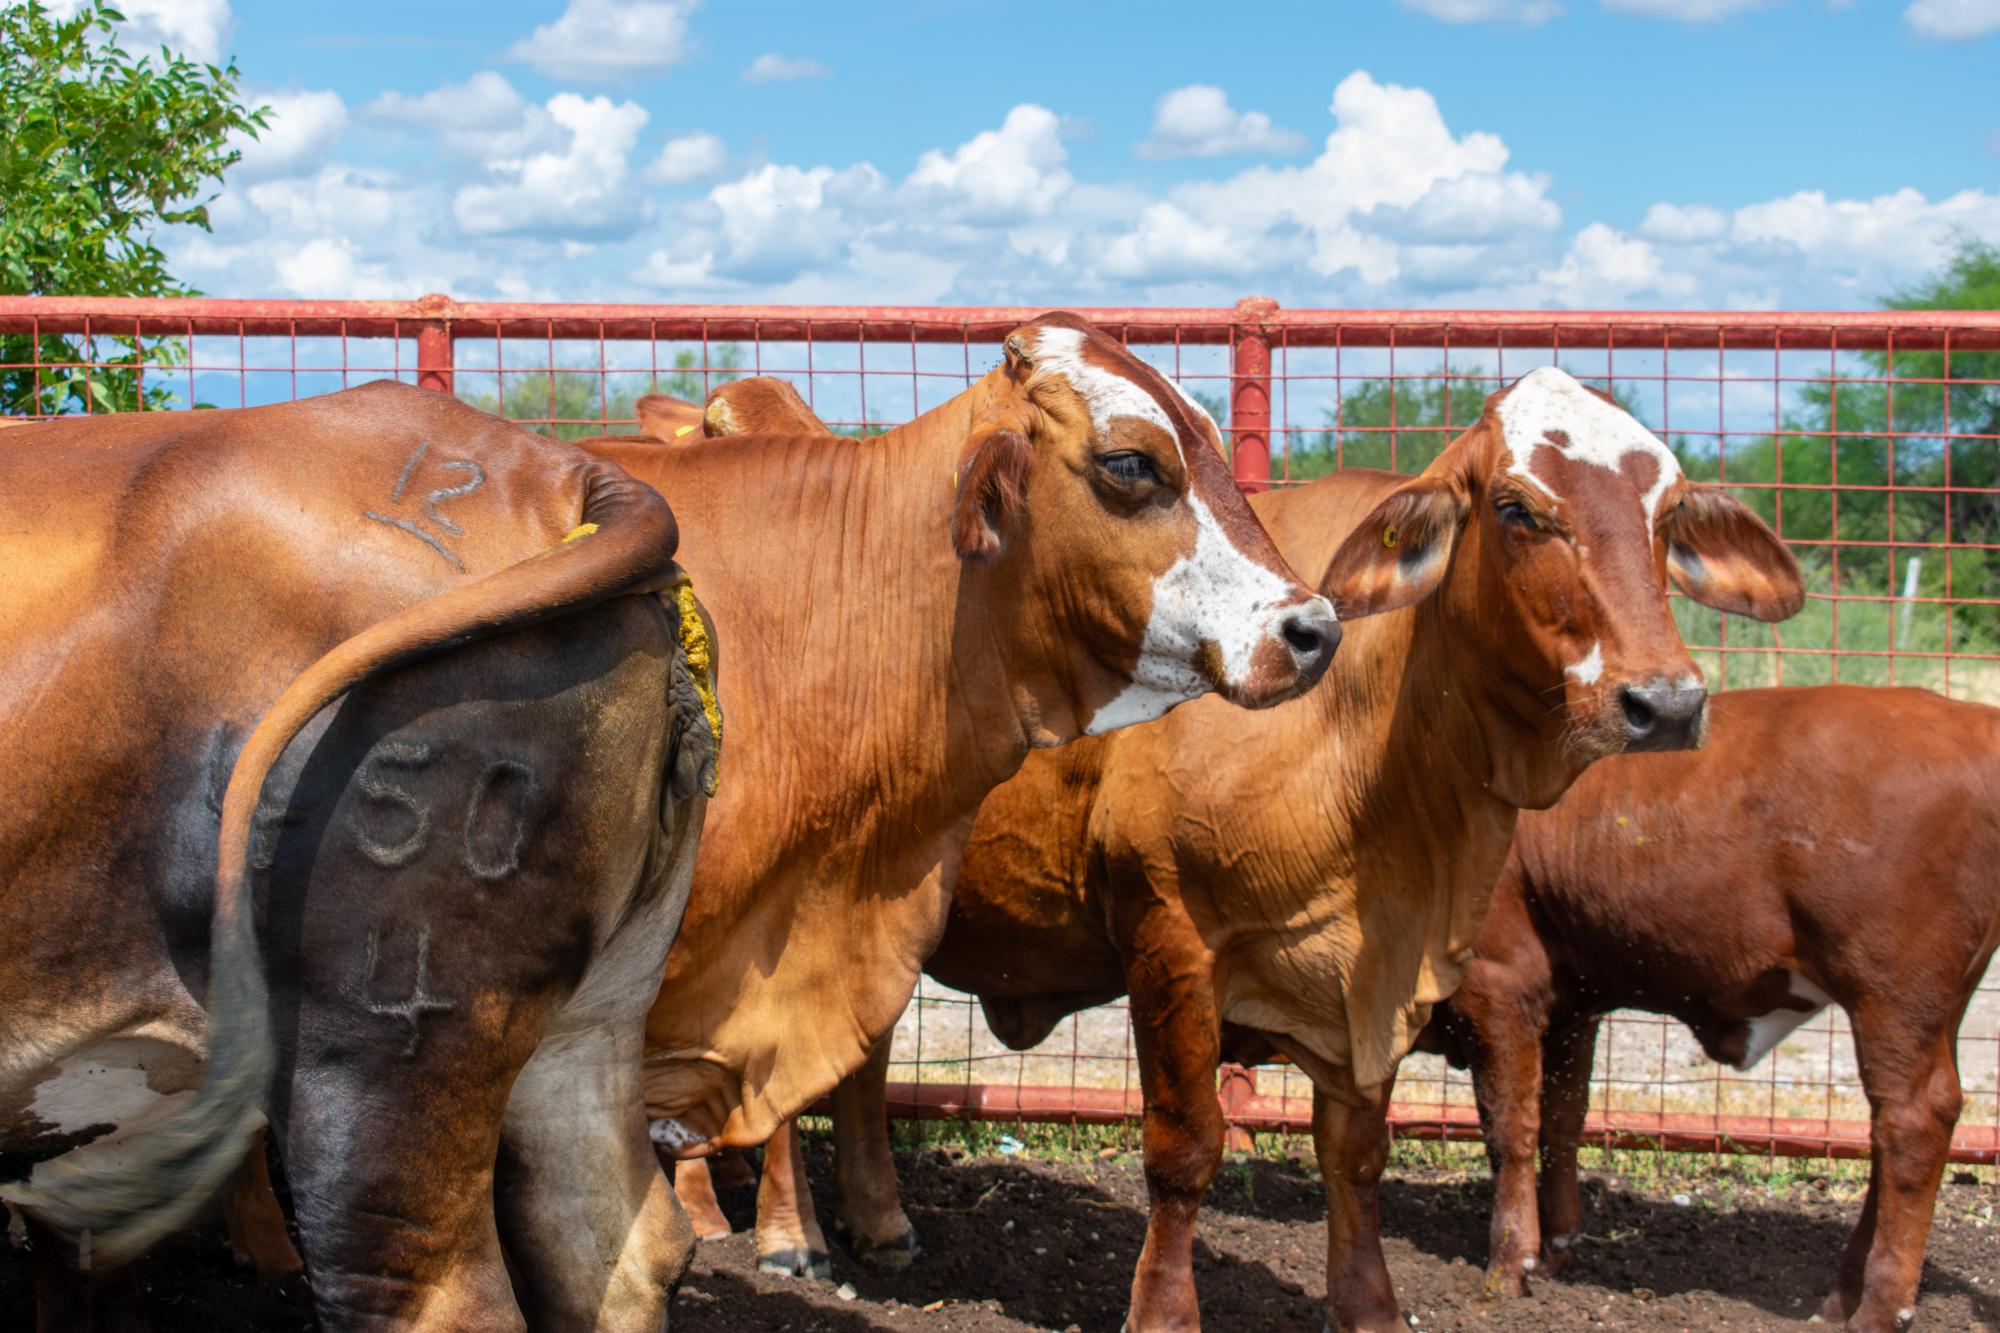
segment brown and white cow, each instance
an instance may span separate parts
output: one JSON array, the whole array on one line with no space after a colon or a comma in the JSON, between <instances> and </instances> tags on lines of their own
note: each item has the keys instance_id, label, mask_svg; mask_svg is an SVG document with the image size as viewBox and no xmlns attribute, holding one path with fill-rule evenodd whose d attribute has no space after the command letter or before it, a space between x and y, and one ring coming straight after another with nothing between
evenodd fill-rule
<instances>
[{"instance_id":1,"label":"brown and white cow","mask_svg":"<svg viewBox=\"0 0 2000 1333\"><path fill-rule=\"evenodd\" d=\"M1011 1046L1034 1044L1066 1013L1129 993L1146 1104L1143 1146L1153 1214L1132 1285L1131 1329L1188 1329L1199 1323L1190 1261L1195 1212L1221 1157L1224 1129L1213 1080L1218 1059L1282 1052L1313 1078L1315 1141L1329 1193L1329 1322L1338 1329L1402 1327L1377 1234L1376 1189L1387 1151L1385 1115L1399 1058L1462 974L1521 809L1550 805L1591 761L1611 753L1698 745L1705 726L1704 689L1666 607L1668 581L1707 605L1775 620L1794 612L1804 596L1795 562L1765 526L1726 493L1686 482L1671 451L1610 400L1549 367L1490 397L1481 419L1415 478L1355 470L1256 498L1253 506L1294 568L1313 571L1348 623L1346 645L1323 687L1305 699L1252 717L1225 717L1197 702L1157 724L1034 760L986 802L963 860L947 929L926 970L948 985L979 994L994 1031ZM836 1095L842 1183L847 1226L869 1246L896 1245L908 1223L894 1203L877 1057L868 1086Z\"/></svg>"},{"instance_id":2,"label":"brown and white cow","mask_svg":"<svg viewBox=\"0 0 2000 1333\"><path fill-rule=\"evenodd\" d=\"M719 741L710 631L675 563L676 525L661 498L613 467L428 391L377 384L319 399L242 411L138 414L9 430L0 453L0 748L9 772L0 818L0 1195L29 1216L46 1266L68 1236L95 1277L186 1218L236 1164L267 1111L287 1166L321 1324L329 1328L660 1328L685 1226L649 1145L638 1080L644 1014L683 906ZM74 1327L73 1311L43 1309L44 1327Z\"/></svg>"},{"instance_id":3,"label":"brown and white cow","mask_svg":"<svg viewBox=\"0 0 2000 1333\"><path fill-rule=\"evenodd\" d=\"M1710 744L1698 753L1616 760L1586 774L1554 809L1524 817L1461 988L1434 1013L1421 1044L1472 1066L1498 1183L1488 1282L1494 1294L1526 1294L1529 1272L1553 1276L1573 1259L1582 1228L1576 1164L1599 1018L1617 1007L1671 1014L1690 1026L1711 1058L1747 1070L1829 1002L1851 1016L1860 1075L1872 1112L1870 1189L1820 1317L1874 1333L1903 1328L1913 1316L1931 1212L1962 1101L1955 1057L1956 1030L2000 940L2000 711L1919 690L1831 686L1729 692L1713 700ZM1544 1163L1537 1208L1536 1151Z\"/></svg>"},{"instance_id":4,"label":"brown and white cow","mask_svg":"<svg viewBox=\"0 0 2000 1333\"><path fill-rule=\"evenodd\" d=\"M731 651L722 674L733 712L729 779L717 801L690 911L649 1024L646 1097L658 1140L681 1155L758 1142L859 1065L899 1015L942 924L958 856L980 801L1033 750L1147 719L1210 691L1248 707L1280 703L1319 678L1338 638L1330 606L1291 576L1230 480L1212 423L1156 371L1074 316L1046 315L1007 336L1003 362L965 393L907 425L863 441L814 436L689 438L677 449L634 443L593 446L677 498L686 560ZM756 843L729 855L730 829Z\"/></svg>"}]
</instances>

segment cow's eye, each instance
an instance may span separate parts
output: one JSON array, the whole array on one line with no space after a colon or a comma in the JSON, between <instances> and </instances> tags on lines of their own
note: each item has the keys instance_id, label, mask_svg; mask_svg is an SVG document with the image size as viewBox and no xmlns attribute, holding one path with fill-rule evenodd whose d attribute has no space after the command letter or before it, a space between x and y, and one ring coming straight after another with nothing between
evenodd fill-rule
<instances>
[{"instance_id":1,"label":"cow's eye","mask_svg":"<svg viewBox=\"0 0 2000 1333\"><path fill-rule=\"evenodd\" d=\"M1529 531L1536 531L1539 526L1533 514L1522 504L1511 501L1504 501L1497 506L1498 514L1503 523Z\"/></svg>"},{"instance_id":2,"label":"cow's eye","mask_svg":"<svg viewBox=\"0 0 2000 1333\"><path fill-rule=\"evenodd\" d=\"M1098 461L1107 474L1116 480L1129 484L1159 480L1151 459L1143 453L1135 451L1120 451L1101 456Z\"/></svg>"}]
</instances>

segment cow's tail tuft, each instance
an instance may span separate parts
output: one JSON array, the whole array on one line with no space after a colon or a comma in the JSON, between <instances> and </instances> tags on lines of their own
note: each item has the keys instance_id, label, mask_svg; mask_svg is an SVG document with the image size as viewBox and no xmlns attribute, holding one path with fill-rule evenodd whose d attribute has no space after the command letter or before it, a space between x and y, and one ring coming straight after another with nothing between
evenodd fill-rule
<instances>
[{"instance_id":1,"label":"cow's tail tuft","mask_svg":"<svg viewBox=\"0 0 2000 1333\"><path fill-rule=\"evenodd\" d=\"M190 1220L236 1168L258 1127L277 1061L253 913L248 843L265 779L292 738L324 707L375 672L504 631L572 613L617 596L659 590L676 582L677 527L665 501L612 465L594 461L584 466L585 496L581 518L569 536L545 552L405 610L339 644L295 679L256 726L236 762L224 799L212 933L208 1006L208 1055L204 1079L191 1101L155 1127L109 1153L83 1153L39 1165L34 1180L4 1187L4 1196L82 1245L99 1263L123 1263Z\"/></svg>"}]
</instances>

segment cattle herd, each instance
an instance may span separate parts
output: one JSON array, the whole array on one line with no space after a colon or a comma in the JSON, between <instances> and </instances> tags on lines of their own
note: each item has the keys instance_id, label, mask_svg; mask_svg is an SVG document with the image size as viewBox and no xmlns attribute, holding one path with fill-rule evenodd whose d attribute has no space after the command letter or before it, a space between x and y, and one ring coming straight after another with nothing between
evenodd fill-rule
<instances>
[{"instance_id":1,"label":"cattle herd","mask_svg":"<svg viewBox=\"0 0 2000 1333\"><path fill-rule=\"evenodd\" d=\"M222 1198L235 1244L265 1272L299 1264L265 1172L265 1135L277 1151L322 1328L658 1330L698 1236L724 1232L710 1178L760 1143L759 1263L808 1278L828 1272L792 1118L833 1094L839 1239L864 1263L923 1262L897 1193L884 1109L890 1034L923 973L976 995L1002 1041L1027 1047L1076 1009L1129 995L1143 1091L1148 1230L1130 1282L1130 1330L1195 1329L1194 1224L1224 1149L1217 1062L1286 1059L1308 1076L1328 1209L1327 1324L1339 1330L1404 1328L1378 1236L1387 1111L1400 1060L1419 1047L1471 1065L1498 1183L1486 1287L1501 1300L1562 1269L1582 1228L1575 1163L1598 1018L1625 1005L1678 1016L1716 1059L1747 1067L1829 1002L1851 1014L1873 1125L1871 1185L1821 1315L1860 1330L1907 1326L1959 1101L1955 1033L2000 936L2000 714L1919 691L1830 687L1708 695L1668 608L1669 586L1712 608L1778 622L1803 604L1801 574L1782 542L1729 494L1685 479L1672 452L1613 401L1551 367L1514 381L1418 476L1353 470L1246 501L1223 463L1216 423L1171 381L1077 317L1051 313L1008 334L1000 364L942 407L866 441L833 436L781 380L736 380L702 406L643 399L638 436L556 443L432 392L386 383L275 407L42 422L0 437L0 1195L34 1252L41 1328L142 1327L130 1259Z\"/></svg>"}]
</instances>

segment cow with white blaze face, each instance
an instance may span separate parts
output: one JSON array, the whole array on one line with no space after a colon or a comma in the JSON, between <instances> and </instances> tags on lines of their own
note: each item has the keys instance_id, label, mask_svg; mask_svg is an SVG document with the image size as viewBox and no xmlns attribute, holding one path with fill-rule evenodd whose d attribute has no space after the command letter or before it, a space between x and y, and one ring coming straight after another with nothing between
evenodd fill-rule
<instances>
[{"instance_id":1,"label":"cow with white blaze face","mask_svg":"<svg viewBox=\"0 0 2000 1333\"><path fill-rule=\"evenodd\" d=\"M1520 810L1551 805L1594 759L1629 750L1693 747L1704 736L1706 692L1667 609L1669 583L1707 605L1772 621L1794 613L1804 597L1796 564L1770 530L1725 492L1686 481L1672 452L1609 399L1550 367L1490 397L1482 416L1415 478L1356 470L1255 498L1252 506L1294 568L1312 572L1343 618L1347 642L1319 691L1270 712L1231 718L1198 701L1158 723L1033 759L983 805L962 863L945 934L925 969L947 985L979 994L991 1027L1011 1047L1034 1045L1067 1013L1128 993L1146 1102L1144 1145L1152 1215L1130 1295L1132 1330L1191 1329L1199 1324L1190 1258L1196 1211L1221 1157L1224 1127L1213 1080L1218 1060L1286 1056L1313 1079L1315 1140L1329 1194L1328 1321L1335 1329L1403 1327L1378 1241L1376 1189L1386 1156L1385 1115L1399 1059L1465 969ZM905 1256L913 1249L882 1130L886 1049L835 1096L839 1199L858 1252Z\"/></svg>"},{"instance_id":2,"label":"cow with white blaze face","mask_svg":"<svg viewBox=\"0 0 2000 1333\"><path fill-rule=\"evenodd\" d=\"M1214 425L1155 369L1077 317L1051 313L1006 335L1001 363L956 397L909 424L869 438L673 430L673 441L589 441L585 447L674 497L686 563L730 652L720 684L732 710L728 777L713 807L688 913L650 1016L644 1070L656 1141L675 1156L758 1143L858 1066L898 1017L942 928L961 851L980 802L1033 751L1152 718L1202 694L1222 695L1225 719L1291 699L1321 678L1340 635L1330 603L1291 574L1232 482ZM826 1262L817 1238L798 1231L771 1243L770 1262L804 1270ZM753 416L753 381L726 399Z\"/></svg>"}]
</instances>

